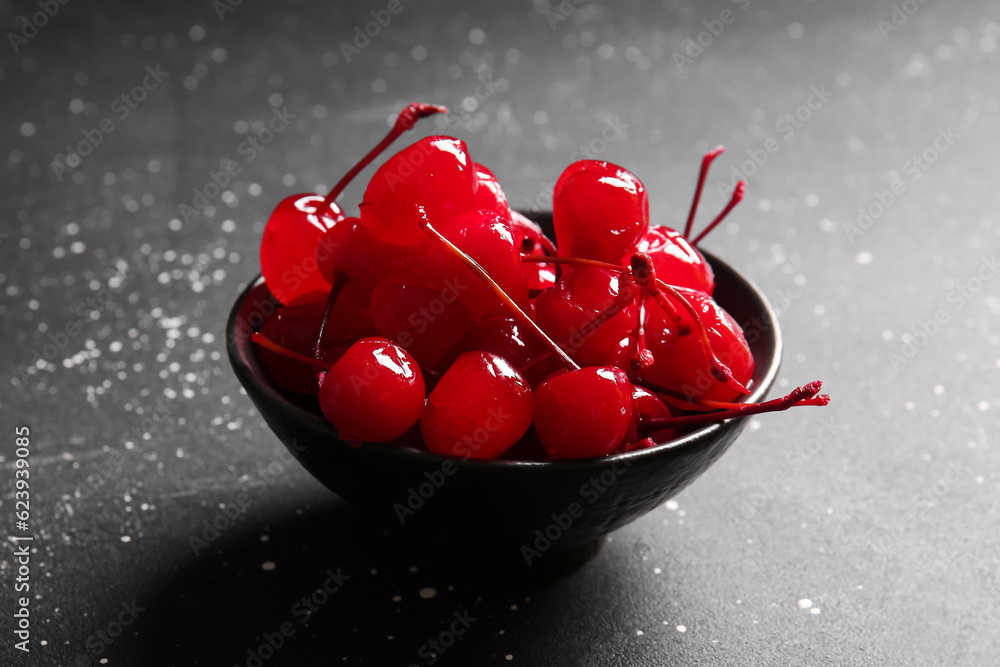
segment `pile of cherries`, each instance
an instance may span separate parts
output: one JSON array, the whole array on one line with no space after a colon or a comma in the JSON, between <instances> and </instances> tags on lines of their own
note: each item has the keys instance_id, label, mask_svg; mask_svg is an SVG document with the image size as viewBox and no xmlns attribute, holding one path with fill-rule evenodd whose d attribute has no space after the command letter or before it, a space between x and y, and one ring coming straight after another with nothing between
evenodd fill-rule
<instances>
[{"instance_id":1,"label":"pile of cherries","mask_svg":"<svg viewBox=\"0 0 1000 667\"><path fill-rule=\"evenodd\" d=\"M714 273L695 245L742 199L745 183L739 182L730 202L703 232L690 241L691 226L709 166L722 148L706 154L684 234L665 227L650 227L646 188L633 173L605 161L583 160L571 164L555 183L552 212L558 245L551 243L538 225L510 208L496 176L469 156L465 141L445 136L425 137L388 159L372 177L356 217L348 217L334 201L350 180L419 119L447 109L413 102L401 113L389 134L326 195L300 194L283 199L270 217L262 238L261 263L265 283L280 306L253 335L265 368L279 387L296 395L316 395L321 412L344 441L416 444L437 453L468 458L553 459L591 457L648 447L676 438L685 427L800 405L826 405L817 381L766 403L736 403L751 383L755 362L739 325L713 299Z\"/></svg>"}]
</instances>

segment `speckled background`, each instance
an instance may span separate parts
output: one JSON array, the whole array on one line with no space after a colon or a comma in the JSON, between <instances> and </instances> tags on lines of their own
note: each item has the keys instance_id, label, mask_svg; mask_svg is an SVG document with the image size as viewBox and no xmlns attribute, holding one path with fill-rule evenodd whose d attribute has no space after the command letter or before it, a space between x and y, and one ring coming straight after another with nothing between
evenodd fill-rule
<instances>
[{"instance_id":1,"label":"speckled background","mask_svg":"<svg viewBox=\"0 0 1000 667\"><path fill-rule=\"evenodd\" d=\"M387 3L262 2L68 3L46 19L35 2L0 0L0 171L0 390L3 535L31 534L31 653L17 651L11 634L16 563L8 540L1 565L3 665L431 665L430 645L458 614L474 618L438 665L995 665L1000 612L997 413L1000 357L995 256L1000 239L997 149L1000 17L994 2L686 2L418 3L410 1L357 52L343 48ZM456 564L413 552L364 523L289 458L241 391L225 359L223 321L238 291L258 272L256 250L270 208L289 193L327 188L384 133L390 118L410 99L447 104L454 111L439 129L427 121L414 135L446 130L466 140L474 158L495 170L514 205L547 206L546 190L583 148L631 169L646 182L657 223L682 225L702 152L724 142L704 201L702 223L724 202L720 192L741 175L750 182L746 202L705 244L754 279L780 310L787 347L781 388L823 378L833 405L756 418L731 451L679 498L616 533L594 560L571 576L543 584L517 580L482 563ZM31 426L31 524L26 534L13 526L14 425ZM187 211L226 157L239 162L240 173L197 212ZM240 501L245 512L200 550L190 540ZM277 107L295 117L260 150L247 148ZM337 575L342 586L307 618L296 604ZM253 653L284 623L295 633L261 664ZM363 179L344 198L357 202ZM121 95L146 98L129 107Z\"/></svg>"}]
</instances>

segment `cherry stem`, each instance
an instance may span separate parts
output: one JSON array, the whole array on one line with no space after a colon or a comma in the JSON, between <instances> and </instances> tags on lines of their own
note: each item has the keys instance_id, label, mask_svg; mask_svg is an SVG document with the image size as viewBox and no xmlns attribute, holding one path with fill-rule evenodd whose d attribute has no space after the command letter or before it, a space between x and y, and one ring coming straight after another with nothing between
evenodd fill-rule
<instances>
[{"instance_id":1,"label":"cherry stem","mask_svg":"<svg viewBox=\"0 0 1000 667\"><path fill-rule=\"evenodd\" d=\"M400 112L392 128L385 137L348 172L341 179L326 196L322 204L318 210L325 211L336 199L357 174L362 170L384 151L395 139L405 132L413 128L418 120L439 113L447 113L447 108L442 106L412 102Z\"/></svg>"},{"instance_id":2,"label":"cherry stem","mask_svg":"<svg viewBox=\"0 0 1000 667\"><path fill-rule=\"evenodd\" d=\"M275 343L259 332L254 332L251 336L251 340L262 347L282 356L307 364L325 371L329 371L332 367L332 364L292 351Z\"/></svg>"},{"instance_id":3,"label":"cherry stem","mask_svg":"<svg viewBox=\"0 0 1000 667\"><path fill-rule=\"evenodd\" d=\"M517 304L492 278L485 269L470 256L459 248L432 226L424 215L419 222L421 229L447 247L450 252L470 268L482 281L488 285L506 307L510 309L537 337L555 353L566 367L572 370L580 370L580 366L533 321Z\"/></svg>"},{"instance_id":4,"label":"cherry stem","mask_svg":"<svg viewBox=\"0 0 1000 667\"><path fill-rule=\"evenodd\" d=\"M696 245L722 221L730 212L744 197L746 186L746 181L740 180L737 184L730 200L726 206L708 226L692 241L692 245Z\"/></svg>"},{"instance_id":5,"label":"cherry stem","mask_svg":"<svg viewBox=\"0 0 1000 667\"><path fill-rule=\"evenodd\" d=\"M714 149L703 156L699 177L689 214L685 227L684 234L685 238L690 238L693 223L710 166L714 159L726 150L723 146L719 146Z\"/></svg>"},{"instance_id":6,"label":"cherry stem","mask_svg":"<svg viewBox=\"0 0 1000 667\"><path fill-rule=\"evenodd\" d=\"M326 302L313 351L314 357L319 358L321 351L321 345L327 324L335 303L344 287L349 283L349 277L342 271L337 268L334 272L334 281Z\"/></svg>"},{"instance_id":7,"label":"cherry stem","mask_svg":"<svg viewBox=\"0 0 1000 667\"><path fill-rule=\"evenodd\" d=\"M797 405L810 405L815 406L828 404L830 398L826 395L816 396L823 385L820 381L815 381L796 389L784 397L761 403L737 404L739 407L718 412L674 417L666 417L644 420L640 420L640 424L644 429L653 430L658 430L666 428L718 422L733 418L786 410Z\"/></svg>"}]
</instances>

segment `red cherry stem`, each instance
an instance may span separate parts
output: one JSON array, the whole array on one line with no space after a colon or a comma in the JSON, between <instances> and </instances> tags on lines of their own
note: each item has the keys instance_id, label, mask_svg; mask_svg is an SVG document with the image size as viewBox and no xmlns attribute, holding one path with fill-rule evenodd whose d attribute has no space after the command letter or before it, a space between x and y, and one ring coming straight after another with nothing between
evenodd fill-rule
<instances>
[{"instance_id":1,"label":"red cherry stem","mask_svg":"<svg viewBox=\"0 0 1000 667\"><path fill-rule=\"evenodd\" d=\"M325 371L329 371L332 367L332 364L304 355L298 353L278 345L262 334L255 332L251 336L251 341L263 347L282 356L307 364Z\"/></svg>"},{"instance_id":2,"label":"red cherry stem","mask_svg":"<svg viewBox=\"0 0 1000 667\"><path fill-rule=\"evenodd\" d=\"M696 245L722 221L729 213L744 197L746 186L746 182L742 180L737 183L730 201L726 206L710 224L692 241L692 245Z\"/></svg>"},{"instance_id":3,"label":"red cherry stem","mask_svg":"<svg viewBox=\"0 0 1000 667\"><path fill-rule=\"evenodd\" d=\"M823 385L820 381L815 381L796 389L784 397L761 403L738 404L737 408L711 413L673 417L666 417L644 420L640 418L640 426L650 431L673 427L717 422L733 418L786 410L797 405L826 405L829 401L829 396L816 396Z\"/></svg>"},{"instance_id":4,"label":"red cherry stem","mask_svg":"<svg viewBox=\"0 0 1000 667\"><path fill-rule=\"evenodd\" d=\"M685 227L684 236L689 239L693 223L710 166L714 159L726 149L723 146L719 146L704 155L694 196L687 221Z\"/></svg>"},{"instance_id":5,"label":"red cherry stem","mask_svg":"<svg viewBox=\"0 0 1000 667\"><path fill-rule=\"evenodd\" d=\"M314 357L319 358L321 353L321 344L330 315L336 301L344 287L348 284L349 280L347 274L338 269L334 269L334 281L327 299L318 332L313 352Z\"/></svg>"},{"instance_id":6,"label":"red cherry stem","mask_svg":"<svg viewBox=\"0 0 1000 667\"><path fill-rule=\"evenodd\" d=\"M510 310L559 358L565 366L571 370L580 370L580 366L533 321L472 257L459 248L432 226L424 215L419 222L420 226L423 231L440 242L456 257L469 267L482 281L488 285L506 307Z\"/></svg>"},{"instance_id":7,"label":"red cherry stem","mask_svg":"<svg viewBox=\"0 0 1000 667\"><path fill-rule=\"evenodd\" d=\"M413 128L419 119L439 113L447 113L447 108L442 106L412 102L400 112L392 128L385 137L348 172L341 179L331 190L318 210L326 210L336 199L357 174L362 170L384 151L395 139L405 132Z\"/></svg>"}]
</instances>

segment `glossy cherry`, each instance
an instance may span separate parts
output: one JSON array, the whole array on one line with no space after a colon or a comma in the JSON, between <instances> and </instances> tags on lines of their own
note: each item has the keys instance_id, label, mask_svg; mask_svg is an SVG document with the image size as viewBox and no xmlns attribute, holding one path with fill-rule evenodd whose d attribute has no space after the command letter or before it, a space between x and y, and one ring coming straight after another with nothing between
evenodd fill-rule
<instances>
[{"instance_id":1,"label":"glossy cherry","mask_svg":"<svg viewBox=\"0 0 1000 667\"><path fill-rule=\"evenodd\" d=\"M318 328L324 309L324 302L319 301L304 304L281 307L263 322L258 331L279 346L306 356L312 356ZM316 370L313 366L293 360L263 347L259 352L261 361L270 376L278 386L289 391L301 394L315 394L318 389Z\"/></svg>"},{"instance_id":2,"label":"glossy cherry","mask_svg":"<svg viewBox=\"0 0 1000 667\"><path fill-rule=\"evenodd\" d=\"M418 421L425 401L425 387L422 372L413 357L401 347L384 338L373 337L360 339L352 345L327 373L319 389L319 403L324 416L336 427L342 439L353 442L388 442L401 436Z\"/></svg>"},{"instance_id":3,"label":"glossy cherry","mask_svg":"<svg viewBox=\"0 0 1000 667\"><path fill-rule=\"evenodd\" d=\"M623 371L614 367L588 367L579 370L558 374L543 382L535 391L535 428L542 443L549 455L559 458L583 458L607 455L615 450L623 440L631 422L633 407L632 386Z\"/></svg>"},{"instance_id":4,"label":"glossy cherry","mask_svg":"<svg viewBox=\"0 0 1000 667\"><path fill-rule=\"evenodd\" d=\"M649 226L649 209L646 191L641 181L631 172L609 162L593 160L580 160L566 168L555 185L553 199L553 217L559 256L585 258L617 263L632 251Z\"/></svg>"},{"instance_id":5,"label":"glossy cherry","mask_svg":"<svg viewBox=\"0 0 1000 667\"><path fill-rule=\"evenodd\" d=\"M458 213L472 209L475 205L478 180L476 168L469 155L465 142L451 137L429 136L416 142L393 156L380 167L369 183L360 206L362 223L379 239L399 246L413 246L425 239L419 228L420 221L426 219L436 225L442 224Z\"/></svg>"},{"instance_id":6,"label":"glossy cherry","mask_svg":"<svg viewBox=\"0 0 1000 667\"><path fill-rule=\"evenodd\" d=\"M672 408L653 392L643 387L637 385L632 387L633 405L632 417L627 431L621 443L621 449L630 450L630 445L635 445L648 437L652 442L657 444L667 442L676 438L682 433L680 428L668 428L656 430L652 432L645 426L650 420L671 418L678 415L679 411Z\"/></svg>"},{"instance_id":7,"label":"glossy cherry","mask_svg":"<svg viewBox=\"0 0 1000 667\"><path fill-rule=\"evenodd\" d=\"M411 249L401 247L381 240L360 223L360 219L352 217L344 220L326 233L320 241L316 249L316 255L320 269L328 283L333 284L335 270L343 271L349 279L351 287L369 299L376 283L389 276L412 281L414 277L413 267L414 255Z\"/></svg>"},{"instance_id":8,"label":"glossy cherry","mask_svg":"<svg viewBox=\"0 0 1000 667\"><path fill-rule=\"evenodd\" d=\"M483 320L471 328L460 344L461 349L491 352L505 359L534 386L562 367L560 361L550 353L546 345L541 341L518 320L512 317L494 316Z\"/></svg>"},{"instance_id":9,"label":"glossy cherry","mask_svg":"<svg viewBox=\"0 0 1000 667\"><path fill-rule=\"evenodd\" d=\"M508 201L496 176L486 167L478 163L473 163L476 175L477 185L473 205L474 209L490 210L496 213L505 220L509 221L511 217L511 212Z\"/></svg>"},{"instance_id":10,"label":"glossy cherry","mask_svg":"<svg viewBox=\"0 0 1000 667\"><path fill-rule=\"evenodd\" d=\"M534 397L526 380L504 359L492 353L477 351L462 354L443 375L429 397L420 421L420 429L427 447L433 452L466 458L495 459L504 453L522 437L530 426L534 416Z\"/></svg>"},{"instance_id":11,"label":"glossy cherry","mask_svg":"<svg viewBox=\"0 0 1000 667\"><path fill-rule=\"evenodd\" d=\"M626 284L620 274L605 269L586 266L566 268L554 287L540 294L536 300L536 319L541 328L550 336L581 366L610 365L626 368L631 349L631 336L637 324L637 309L634 301L637 291L625 292ZM627 302L623 307L616 307L616 302L623 299Z\"/></svg>"},{"instance_id":12,"label":"glossy cherry","mask_svg":"<svg viewBox=\"0 0 1000 667\"><path fill-rule=\"evenodd\" d=\"M714 275L711 267L698 249L684 236L675 230L667 227L650 227L637 243L635 251L648 254L653 262L657 277L671 285L700 291L710 295L714 292ZM622 264L627 264L632 253L622 259Z\"/></svg>"},{"instance_id":13,"label":"glossy cherry","mask_svg":"<svg viewBox=\"0 0 1000 667\"><path fill-rule=\"evenodd\" d=\"M522 307L528 306L528 290L525 284L523 266L508 222L493 211L471 210L451 217L436 226L440 233L480 265L511 299ZM426 286L434 289L451 291L477 319L499 311L503 306L490 286L483 282L451 250L432 238L425 237L416 253L419 258L415 270Z\"/></svg>"},{"instance_id":14,"label":"glossy cherry","mask_svg":"<svg viewBox=\"0 0 1000 667\"><path fill-rule=\"evenodd\" d=\"M459 295L447 289L436 290L410 284L395 278L387 278L380 282L373 291L371 299L371 318L379 334L392 340L410 352L423 369L437 369L451 348L465 336L471 321L470 313L458 300Z\"/></svg>"},{"instance_id":15,"label":"glossy cherry","mask_svg":"<svg viewBox=\"0 0 1000 667\"><path fill-rule=\"evenodd\" d=\"M657 308L648 308L646 324L647 345L655 360L654 364L643 372L642 376L657 385L696 400L733 401L743 393L730 384L720 380L710 371L705 359L705 350L689 313L685 310L679 310L683 322L679 325ZM746 387L753 376L754 360L740 326L706 293L679 288L679 293L693 306L706 330L711 348L717 358L728 367L736 381Z\"/></svg>"},{"instance_id":16,"label":"glossy cherry","mask_svg":"<svg viewBox=\"0 0 1000 667\"><path fill-rule=\"evenodd\" d=\"M297 194L283 199L273 211L264 230L260 252L261 271L270 291L278 301L286 305L323 299L331 286L320 271L315 255L316 248L325 233L346 217L334 201L324 206L324 196L312 194Z\"/></svg>"}]
</instances>

